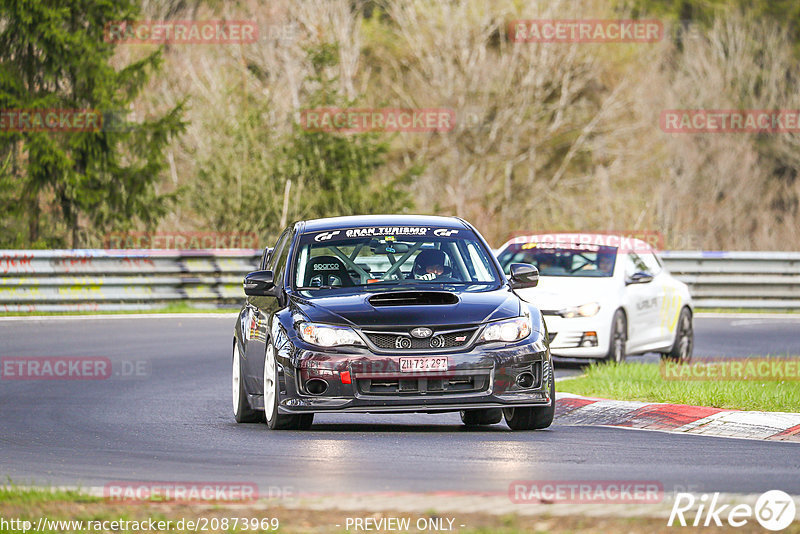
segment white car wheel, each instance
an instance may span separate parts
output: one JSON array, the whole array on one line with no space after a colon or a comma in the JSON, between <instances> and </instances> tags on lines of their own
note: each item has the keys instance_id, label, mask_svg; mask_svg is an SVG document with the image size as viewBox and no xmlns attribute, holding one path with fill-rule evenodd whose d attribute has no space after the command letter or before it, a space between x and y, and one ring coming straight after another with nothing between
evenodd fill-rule
<instances>
[{"instance_id":1,"label":"white car wheel","mask_svg":"<svg viewBox=\"0 0 800 534\"><path fill-rule=\"evenodd\" d=\"M238 416L240 411L239 406L239 401L241 382L240 361L238 352L235 343L233 347L232 364L232 392L233 412L235 417Z\"/></svg>"},{"instance_id":2,"label":"white car wheel","mask_svg":"<svg viewBox=\"0 0 800 534\"><path fill-rule=\"evenodd\" d=\"M277 367L275 359L275 350L272 344L268 343L265 357L263 383L264 383L264 404L267 423L271 428L274 425L274 421L277 416L277 407L276 403L277 393Z\"/></svg>"},{"instance_id":3,"label":"white car wheel","mask_svg":"<svg viewBox=\"0 0 800 534\"><path fill-rule=\"evenodd\" d=\"M279 391L276 355L275 349L271 342L268 342L265 358L264 369L264 402L267 427L272 430L279 430L306 429L310 428L313 422L314 414L310 413L293 415L287 414L280 414L278 409Z\"/></svg>"},{"instance_id":4,"label":"white car wheel","mask_svg":"<svg viewBox=\"0 0 800 534\"><path fill-rule=\"evenodd\" d=\"M244 382L241 370L242 363L236 340L234 340L232 353L231 384L232 401L234 418L239 423L243 423L258 422L260 418L260 413L252 408L249 403L247 394L244 386Z\"/></svg>"}]
</instances>

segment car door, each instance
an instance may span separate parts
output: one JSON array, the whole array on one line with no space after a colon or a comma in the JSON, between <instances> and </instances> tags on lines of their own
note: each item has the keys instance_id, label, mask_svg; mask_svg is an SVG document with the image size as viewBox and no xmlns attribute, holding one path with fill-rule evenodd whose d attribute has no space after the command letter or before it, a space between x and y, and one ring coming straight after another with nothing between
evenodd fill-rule
<instances>
[{"instance_id":1,"label":"car door","mask_svg":"<svg viewBox=\"0 0 800 534\"><path fill-rule=\"evenodd\" d=\"M245 314L242 320L242 329L243 337L246 341L245 357L245 379L249 391L263 391L263 368L266 350L266 343L269 330L269 319L278 308L278 298L263 296L248 296L245 305ZM276 275L282 260L285 265L292 233L290 229L286 229L281 235L271 253L265 254L262 268L276 272L275 281L276 285L282 284L283 280Z\"/></svg>"},{"instance_id":2,"label":"car door","mask_svg":"<svg viewBox=\"0 0 800 534\"><path fill-rule=\"evenodd\" d=\"M657 289L659 316L657 336L656 342L665 347L670 346L673 342L679 314L682 307L682 299L674 280L665 269L655 253L651 252L639 254L647 266L655 275L653 282Z\"/></svg>"},{"instance_id":3,"label":"car door","mask_svg":"<svg viewBox=\"0 0 800 534\"><path fill-rule=\"evenodd\" d=\"M624 265L625 273L624 301L628 317L628 350L635 353L639 347L658 341L661 334L661 329L659 311L659 284L655 283L655 274L638 253L630 252L625 255ZM636 281L637 276L645 275L653 278L648 281Z\"/></svg>"}]
</instances>

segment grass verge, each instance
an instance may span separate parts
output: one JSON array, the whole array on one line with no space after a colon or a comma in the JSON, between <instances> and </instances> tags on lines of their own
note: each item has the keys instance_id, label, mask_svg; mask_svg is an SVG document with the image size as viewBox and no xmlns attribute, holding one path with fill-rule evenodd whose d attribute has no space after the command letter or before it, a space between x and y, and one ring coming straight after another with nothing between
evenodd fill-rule
<instances>
[{"instance_id":1,"label":"grass verge","mask_svg":"<svg viewBox=\"0 0 800 534\"><path fill-rule=\"evenodd\" d=\"M643 364L636 362L627 362L620 364L593 364L586 368L584 376L558 383L558 391L588 396L612 399L681 404L743 410L800 412L800 382L794 381L706 380L700 381L668 380L661 376L660 366Z\"/></svg>"},{"instance_id":2,"label":"grass verge","mask_svg":"<svg viewBox=\"0 0 800 534\"><path fill-rule=\"evenodd\" d=\"M5 486L0 486L0 505L5 506L25 506L53 502L86 503L99 501L102 499L74 490L66 490L42 488L20 488L12 484Z\"/></svg>"}]
</instances>

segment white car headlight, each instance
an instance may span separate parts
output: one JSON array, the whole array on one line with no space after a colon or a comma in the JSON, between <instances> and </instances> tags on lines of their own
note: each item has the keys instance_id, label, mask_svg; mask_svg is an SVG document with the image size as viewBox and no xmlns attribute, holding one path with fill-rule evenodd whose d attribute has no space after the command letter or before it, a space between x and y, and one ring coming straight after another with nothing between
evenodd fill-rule
<instances>
[{"instance_id":1,"label":"white car headlight","mask_svg":"<svg viewBox=\"0 0 800 534\"><path fill-rule=\"evenodd\" d=\"M300 337L305 341L312 344L324 347L328 347L344 345L364 345L363 341L355 331L350 328L312 323L308 322L303 322L297 326Z\"/></svg>"},{"instance_id":2,"label":"white car headlight","mask_svg":"<svg viewBox=\"0 0 800 534\"><path fill-rule=\"evenodd\" d=\"M599 303L595 302L591 302L582 305L563 309L559 311L559 315L565 318L571 318L579 316L582 317L590 317L596 315L600 309Z\"/></svg>"},{"instance_id":3,"label":"white car headlight","mask_svg":"<svg viewBox=\"0 0 800 534\"><path fill-rule=\"evenodd\" d=\"M531 334L532 326L530 316L526 315L512 319L494 322L487 325L478 341L484 342L497 341L508 342L512 342L520 340Z\"/></svg>"}]
</instances>

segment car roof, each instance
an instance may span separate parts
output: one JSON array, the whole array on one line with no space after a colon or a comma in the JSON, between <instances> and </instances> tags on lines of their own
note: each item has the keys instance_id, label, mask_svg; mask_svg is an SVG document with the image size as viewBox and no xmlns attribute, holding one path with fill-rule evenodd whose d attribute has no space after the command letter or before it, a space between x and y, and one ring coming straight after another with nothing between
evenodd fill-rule
<instances>
[{"instance_id":1,"label":"car roof","mask_svg":"<svg viewBox=\"0 0 800 534\"><path fill-rule=\"evenodd\" d=\"M623 253L629 251L646 252L655 251L652 246L643 240L622 234L608 233L603 232L591 233L584 232L576 233L565 233L547 233L526 235L513 237L499 248L498 252L513 244L520 244L536 242L548 243L583 244L621 248Z\"/></svg>"},{"instance_id":2,"label":"car roof","mask_svg":"<svg viewBox=\"0 0 800 534\"><path fill-rule=\"evenodd\" d=\"M301 222L303 232L313 232L337 229L368 227L399 226L431 226L443 228L453 228L462 229L470 227L461 219L456 217L449 217L422 215L359 215L355 216L347 216L309 220Z\"/></svg>"}]
</instances>

